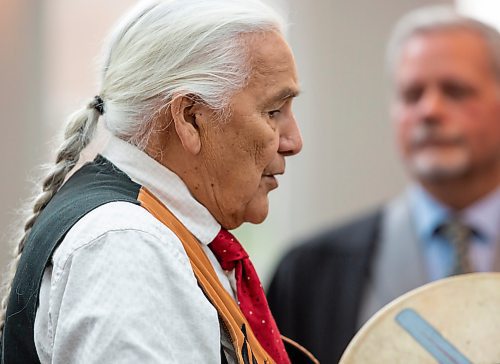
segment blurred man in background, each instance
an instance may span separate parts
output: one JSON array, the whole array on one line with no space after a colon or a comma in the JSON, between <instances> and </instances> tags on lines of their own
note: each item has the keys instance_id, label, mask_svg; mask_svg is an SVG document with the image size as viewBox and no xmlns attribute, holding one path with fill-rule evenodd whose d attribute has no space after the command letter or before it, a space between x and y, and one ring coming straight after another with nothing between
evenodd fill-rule
<instances>
[{"instance_id":1,"label":"blurred man in background","mask_svg":"<svg viewBox=\"0 0 500 364\"><path fill-rule=\"evenodd\" d=\"M494 29L480 22L460 15L450 8L434 7L417 10L404 17L395 28L388 49L388 63L393 91L391 109L401 157L414 183L399 197L380 208L310 239L288 253L279 265L268 292L269 303L282 333L304 344L324 363L337 363L343 351L357 330L373 313L392 300L410 290L431 281L456 274L500 270L500 34Z\"/></svg>"}]
</instances>

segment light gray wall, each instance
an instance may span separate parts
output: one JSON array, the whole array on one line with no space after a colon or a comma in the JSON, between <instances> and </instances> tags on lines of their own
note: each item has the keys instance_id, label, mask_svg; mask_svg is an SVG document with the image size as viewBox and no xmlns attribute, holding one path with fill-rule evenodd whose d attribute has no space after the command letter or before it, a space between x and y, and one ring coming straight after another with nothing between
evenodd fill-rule
<instances>
[{"instance_id":1,"label":"light gray wall","mask_svg":"<svg viewBox=\"0 0 500 364\"><path fill-rule=\"evenodd\" d=\"M402 169L398 160L388 113L388 84L385 72L385 45L393 24L405 12L420 5L438 3L430 0L392 0L376 1L356 0L312 1L290 0L292 26L290 40L295 52L305 95L296 103L296 114L301 124L304 136L304 152L296 160L291 170L293 190L300 193L294 193L293 212L293 228L298 233L311 231L386 200L401 188L405 180Z\"/></svg>"},{"instance_id":2,"label":"light gray wall","mask_svg":"<svg viewBox=\"0 0 500 364\"><path fill-rule=\"evenodd\" d=\"M0 162L1 170L0 189L2 193L2 207L0 211L0 240L1 244L0 263L2 273L14 246L9 245L15 232L19 230L20 221L17 212L24 198L29 195L32 185L26 182L30 179L32 167L40 163L45 152L40 137L43 128L40 117L41 104L40 99L41 88L40 25L41 3L36 0L3 0L0 15L0 101L2 133L0 145Z\"/></svg>"}]
</instances>

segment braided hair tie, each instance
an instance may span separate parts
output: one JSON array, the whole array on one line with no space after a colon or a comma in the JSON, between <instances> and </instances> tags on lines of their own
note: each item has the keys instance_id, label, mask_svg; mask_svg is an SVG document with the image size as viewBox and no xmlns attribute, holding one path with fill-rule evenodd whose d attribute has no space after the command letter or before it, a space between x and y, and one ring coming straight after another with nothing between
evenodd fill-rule
<instances>
[{"instance_id":1,"label":"braided hair tie","mask_svg":"<svg viewBox=\"0 0 500 364\"><path fill-rule=\"evenodd\" d=\"M105 114L104 113L104 102L102 98L98 95L96 95L93 100L89 106L91 108L95 109L101 115Z\"/></svg>"}]
</instances>

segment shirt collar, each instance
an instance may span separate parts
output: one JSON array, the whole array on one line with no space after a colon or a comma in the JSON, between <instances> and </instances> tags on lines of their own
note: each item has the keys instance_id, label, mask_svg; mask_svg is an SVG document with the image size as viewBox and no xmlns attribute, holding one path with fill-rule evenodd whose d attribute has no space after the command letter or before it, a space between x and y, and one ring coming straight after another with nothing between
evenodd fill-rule
<instances>
[{"instance_id":1,"label":"shirt collar","mask_svg":"<svg viewBox=\"0 0 500 364\"><path fill-rule=\"evenodd\" d=\"M424 241L429 241L438 227L447 219L450 214L450 209L436 200L419 185L412 185L409 189L409 197L415 224L416 231L419 237Z\"/></svg>"},{"instance_id":2,"label":"shirt collar","mask_svg":"<svg viewBox=\"0 0 500 364\"><path fill-rule=\"evenodd\" d=\"M481 241L492 244L500 240L500 185L498 188L480 200L460 212L460 215L465 223L472 227ZM424 241L428 241L438 226L442 223L452 214L452 210L434 198L419 185L412 185L409 189L409 195L417 233Z\"/></svg>"},{"instance_id":3,"label":"shirt collar","mask_svg":"<svg viewBox=\"0 0 500 364\"><path fill-rule=\"evenodd\" d=\"M101 154L109 160L130 177L135 182L145 187L155 195L182 223L202 244L208 244L214 239L220 230L221 226L204 206L202 205L192 196L187 187L179 176L134 146L116 137L111 136L108 145Z\"/></svg>"},{"instance_id":4,"label":"shirt collar","mask_svg":"<svg viewBox=\"0 0 500 364\"><path fill-rule=\"evenodd\" d=\"M462 214L464 221L473 226L479 231L482 238L487 242L493 242L500 241L500 186L493 191L463 211Z\"/></svg>"}]
</instances>

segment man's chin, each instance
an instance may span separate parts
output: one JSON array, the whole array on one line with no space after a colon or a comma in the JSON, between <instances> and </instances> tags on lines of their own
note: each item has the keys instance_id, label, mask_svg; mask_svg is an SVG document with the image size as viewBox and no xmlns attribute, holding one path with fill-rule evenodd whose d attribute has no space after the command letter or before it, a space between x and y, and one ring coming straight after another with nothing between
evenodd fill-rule
<instances>
[{"instance_id":1,"label":"man's chin","mask_svg":"<svg viewBox=\"0 0 500 364\"><path fill-rule=\"evenodd\" d=\"M258 214L253 214L249 216L245 221L253 224L259 224L263 222L264 222L268 215L268 212L264 213Z\"/></svg>"},{"instance_id":2,"label":"man's chin","mask_svg":"<svg viewBox=\"0 0 500 364\"><path fill-rule=\"evenodd\" d=\"M409 167L413 175L422 180L431 182L436 181L443 181L461 177L461 176L465 175L469 167L469 161L466 154L458 153L456 155L448 156L438 156L426 154L417 155L409 161Z\"/></svg>"},{"instance_id":3,"label":"man's chin","mask_svg":"<svg viewBox=\"0 0 500 364\"><path fill-rule=\"evenodd\" d=\"M245 222L247 222L255 224L259 224L263 222L267 218L269 210L269 206L267 196L266 196L264 201L252 201L247 205L247 209L245 215Z\"/></svg>"},{"instance_id":4,"label":"man's chin","mask_svg":"<svg viewBox=\"0 0 500 364\"><path fill-rule=\"evenodd\" d=\"M239 227L244 223L260 224L265 220L268 215L269 205L267 194L262 192L256 196L245 205L240 205L240 208L229 213L217 219L222 226L228 230L231 230Z\"/></svg>"}]
</instances>

